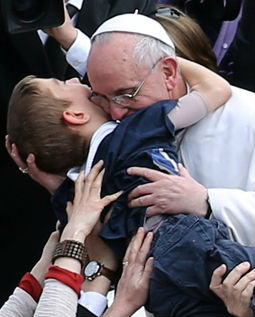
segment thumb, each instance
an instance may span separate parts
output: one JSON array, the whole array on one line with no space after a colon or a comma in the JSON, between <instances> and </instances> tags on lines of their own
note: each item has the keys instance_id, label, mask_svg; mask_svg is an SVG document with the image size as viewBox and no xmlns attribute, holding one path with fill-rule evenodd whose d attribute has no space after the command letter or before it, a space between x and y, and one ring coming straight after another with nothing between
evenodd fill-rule
<instances>
[{"instance_id":1,"label":"thumb","mask_svg":"<svg viewBox=\"0 0 255 317\"><path fill-rule=\"evenodd\" d=\"M180 176L185 177L189 177L189 178L191 177L187 169L180 163L178 163L178 165Z\"/></svg>"},{"instance_id":2,"label":"thumb","mask_svg":"<svg viewBox=\"0 0 255 317\"><path fill-rule=\"evenodd\" d=\"M114 207L112 206L106 215L103 223L106 224L109 220L114 209Z\"/></svg>"},{"instance_id":3,"label":"thumb","mask_svg":"<svg viewBox=\"0 0 255 317\"><path fill-rule=\"evenodd\" d=\"M121 191L115 193L110 195L105 196L102 200L104 206L106 206L118 199L123 193L122 189Z\"/></svg>"},{"instance_id":4,"label":"thumb","mask_svg":"<svg viewBox=\"0 0 255 317\"><path fill-rule=\"evenodd\" d=\"M227 270L227 268L225 264L222 264L214 270L211 280L210 287L212 290L213 288L216 293L216 289L221 285L223 277Z\"/></svg>"},{"instance_id":5,"label":"thumb","mask_svg":"<svg viewBox=\"0 0 255 317\"><path fill-rule=\"evenodd\" d=\"M69 221L71 217L73 209L73 205L72 202L68 201L66 207L66 209L68 220Z\"/></svg>"}]
</instances>

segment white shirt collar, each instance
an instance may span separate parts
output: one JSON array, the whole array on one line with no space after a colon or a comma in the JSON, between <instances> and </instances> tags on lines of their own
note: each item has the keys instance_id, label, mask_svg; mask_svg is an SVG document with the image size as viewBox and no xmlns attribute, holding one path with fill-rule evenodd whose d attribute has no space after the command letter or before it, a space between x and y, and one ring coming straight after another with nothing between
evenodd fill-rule
<instances>
[{"instance_id":1,"label":"white shirt collar","mask_svg":"<svg viewBox=\"0 0 255 317\"><path fill-rule=\"evenodd\" d=\"M65 3L71 4L77 8L78 10L82 10L81 9L83 2L83 0L70 0Z\"/></svg>"},{"instance_id":2,"label":"white shirt collar","mask_svg":"<svg viewBox=\"0 0 255 317\"><path fill-rule=\"evenodd\" d=\"M80 170L84 169L85 171L85 175L86 175L90 172L95 155L98 148L103 139L109 134L116 128L118 124L114 121L110 121L105 123L98 129L96 131L93 135L91 141L87 158L84 164L80 167L75 167L70 169L67 174L67 177L74 181L76 180L79 174Z\"/></svg>"}]
</instances>

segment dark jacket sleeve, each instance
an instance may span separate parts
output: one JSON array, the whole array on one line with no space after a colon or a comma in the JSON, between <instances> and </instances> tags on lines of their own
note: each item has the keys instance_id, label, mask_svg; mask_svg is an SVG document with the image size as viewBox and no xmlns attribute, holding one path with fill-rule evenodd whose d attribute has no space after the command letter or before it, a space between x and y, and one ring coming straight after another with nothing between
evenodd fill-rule
<instances>
[{"instance_id":1,"label":"dark jacket sleeve","mask_svg":"<svg viewBox=\"0 0 255 317\"><path fill-rule=\"evenodd\" d=\"M87 309L82 306L78 304L77 310L76 317L98 317L95 315Z\"/></svg>"}]
</instances>

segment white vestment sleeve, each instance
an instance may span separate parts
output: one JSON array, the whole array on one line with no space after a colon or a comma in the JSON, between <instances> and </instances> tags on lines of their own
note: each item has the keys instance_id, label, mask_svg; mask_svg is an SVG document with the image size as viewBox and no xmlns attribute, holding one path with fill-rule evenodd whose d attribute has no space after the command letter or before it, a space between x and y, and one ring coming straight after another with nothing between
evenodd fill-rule
<instances>
[{"instance_id":1,"label":"white vestment sleeve","mask_svg":"<svg viewBox=\"0 0 255 317\"><path fill-rule=\"evenodd\" d=\"M239 243L251 246L255 246L255 162L255 94L249 91L232 86L232 96L226 104L208 115L197 123L186 129L180 144L179 154L182 162L193 178L206 187L209 191L209 201L212 208L213 216L227 224L230 228L232 238Z\"/></svg>"},{"instance_id":2,"label":"white vestment sleeve","mask_svg":"<svg viewBox=\"0 0 255 317\"><path fill-rule=\"evenodd\" d=\"M255 247L255 192L246 192L242 190L234 189L211 188L213 189L208 189L209 201L213 211L212 216L224 222L228 226L230 234L232 239L242 244L247 246L251 246Z\"/></svg>"}]
</instances>

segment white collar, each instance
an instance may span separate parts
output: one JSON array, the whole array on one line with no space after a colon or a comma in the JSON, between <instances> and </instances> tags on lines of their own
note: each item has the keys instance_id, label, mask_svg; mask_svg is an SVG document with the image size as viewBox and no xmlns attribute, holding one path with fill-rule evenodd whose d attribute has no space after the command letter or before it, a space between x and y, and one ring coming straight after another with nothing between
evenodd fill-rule
<instances>
[{"instance_id":1,"label":"white collar","mask_svg":"<svg viewBox=\"0 0 255 317\"><path fill-rule=\"evenodd\" d=\"M70 1L65 2L74 6L79 10L81 10L82 4L83 4L83 0L68 0Z\"/></svg>"},{"instance_id":2,"label":"white collar","mask_svg":"<svg viewBox=\"0 0 255 317\"><path fill-rule=\"evenodd\" d=\"M70 169L67 173L67 177L74 181L76 180L79 174L80 170L84 169L85 171L85 175L86 175L90 172L95 155L98 148L103 139L109 134L116 128L118 124L117 123L113 121L109 121L100 126L93 135L91 139L88 156L84 164L80 167L75 167Z\"/></svg>"}]
</instances>

